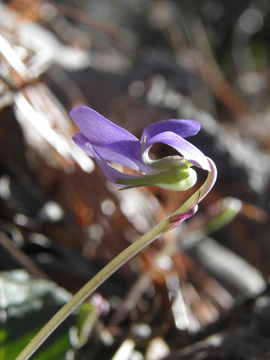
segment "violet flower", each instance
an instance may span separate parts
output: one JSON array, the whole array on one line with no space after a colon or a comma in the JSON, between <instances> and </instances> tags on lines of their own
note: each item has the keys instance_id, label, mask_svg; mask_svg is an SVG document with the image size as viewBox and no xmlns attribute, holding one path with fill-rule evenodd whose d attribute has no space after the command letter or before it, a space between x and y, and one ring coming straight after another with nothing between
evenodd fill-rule
<instances>
[{"instance_id":1,"label":"violet flower","mask_svg":"<svg viewBox=\"0 0 270 360\"><path fill-rule=\"evenodd\" d=\"M195 184L197 180L196 171L191 167L195 166L211 172L209 162L203 153L184 138L195 135L200 129L200 123L196 121L192 120L171 119L154 123L146 127L140 139L140 140L126 130L110 121L92 109L86 106L78 106L70 112L71 117L81 131L72 138L88 155L96 160L103 173L111 182L124 189L134 187L150 185L156 185L163 188L179 191L187 190ZM149 151L155 143L162 143L170 146L179 152L179 155L167 156L161 159L154 160L149 157ZM136 175L132 175L122 172L113 167L112 163L120 164L137 171Z\"/></svg>"}]
</instances>

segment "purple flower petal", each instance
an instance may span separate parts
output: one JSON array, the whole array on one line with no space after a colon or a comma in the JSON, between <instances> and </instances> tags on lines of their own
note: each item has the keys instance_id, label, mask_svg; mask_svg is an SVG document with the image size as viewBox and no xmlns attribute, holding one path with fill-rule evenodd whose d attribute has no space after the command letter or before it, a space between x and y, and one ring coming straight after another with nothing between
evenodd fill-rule
<instances>
[{"instance_id":1,"label":"purple flower petal","mask_svg":"<svg viewBox=\"0 0 270 360\"><path fill-rule=\"evenodd\" d=\"M148 150L153 144L158 143L163 143L168 145L172 147L178 151L187 160L191 162L202 169L210 171L209 163L205 155L198 149L193 145L175 133L170 131L166 131L151 137L146 138L145 149Z\"/></svg>"},{"instance_id":2,"label":"purple flower petal","mask_svg":"<svg viewBox=\"0 0 270 360\"><path fill-rule=\"evenodd\" d=\"M116 162L137 170L139 169L144 170L146 166L142 163L141 156L140 143L138 139L126 130L108 120L97 112L86 106L78 106L71 111L70 116L80 129L82 133L80 135L76 135L74 141L84 150L88 147L88 143L97 150L100 156L106 160ZM91 151L86 152L91 156Z\"/></svg>"},{"instance_id":3,"label":"purple flower petal","mask_svg":"<svg viewBox=\"0 0 270 360\"><path fill-rule=\"evenodd\" d=\"M83 134L84 133L76 133L72 138L77 145L85 152L91 157L95 157L95 154L89 141Z\"/></svg>"},{"instance_id":4,"label":"purple flower petal","mask_svg":"<svg viewBox=\"0 0 270 360\"><path fill-rule=\"evenodd\" d=\"M123 173L109 165L93 148L93 152L96 154L94 156L100 168L109 181L120 187L126 187L126 185L121 185L117 183L117 180L120 180L133 179L138 177L138 175L131 175Z\"/></svg>"},{"instance_id":5,"label":"purple flower petal","mask_svg":"<svg viewBox=\"0 0 270 360\"><path fill-rule=\"evenodd\" d=\"M141 140L145 137L148 139L153 137L163 132L171 131L172 132L184 138L196 135L201 128L201 126L199 122L194 120L178 119L170 119L168 120L160 121L147 126L142 135Z\"/></svg>"}]
</instances>

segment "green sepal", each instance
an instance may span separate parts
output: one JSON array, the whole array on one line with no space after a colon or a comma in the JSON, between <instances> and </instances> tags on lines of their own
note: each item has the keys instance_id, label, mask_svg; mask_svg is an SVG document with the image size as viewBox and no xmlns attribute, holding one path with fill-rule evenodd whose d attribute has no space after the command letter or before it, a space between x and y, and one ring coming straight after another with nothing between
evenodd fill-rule
<instances>
[{"instance_id":1,"label":"green sepal","mask_svg":"<svg viewBox=\"0 0 270 360\"><path fill-rule=\"evenodd\" d=\"M119 180L116 181L117 184L128 185L122 190L136 187L147 186L154 185L171 190L178 191L183 191L188 189L193 186L196 182L197 178L196 173L191 167L190 162L186 162L179 166L174 166L158 173L147 175L141 175L136 178Z\"/></svg>"}]
</instances>

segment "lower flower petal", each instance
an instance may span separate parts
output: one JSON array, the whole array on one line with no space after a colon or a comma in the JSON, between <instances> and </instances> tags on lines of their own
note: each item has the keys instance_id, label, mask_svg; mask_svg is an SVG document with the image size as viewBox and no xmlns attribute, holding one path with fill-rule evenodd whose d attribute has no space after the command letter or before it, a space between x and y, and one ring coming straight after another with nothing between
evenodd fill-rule
<instances>
[{"instance_id":1,"label":"lower flower petal","mask_svg":"<svg viewBox=\"0 0 270 360\"><path fill-rule=\"evenodd\" d=\"M123 173L120 171L112 167L107 161L103 159L95 149L93 149L94 155L95 158L99 166L103 173L108 179L111 182L118 186L126 188L125 187L127 186L125 184L121 184L121 181L125 181L139 177L141 176L136 175L131 175Z\"/></svg>"},{"instance_id":2,"label":"lower flower petal","mask_svg":"<svg viewBox=\"0 0 270 360\"><path fill-rule=\"evenodd\" d=\"M81 133L76 133L72 138L77 145L87 154L91 157L95 157L95 155L91 145L89 142L89 140Z\"/></svg>"},{"instance_id":3,"label":"lower flower petal","mask_svg":"<svg viewBox=\"0 0 270 360\"><path fill-rule=\"evenodd\" d=\"M121 164L135 170L139 170L143 172L151 172L152 169L143 163L141 159L134 160L134 156L130 158L117 151L115 144L109 147L102 147L97 145L93 145L86 136L82 133L78 133L73 136L74 142L85 152L91 157L95 158L95 150L99 155L101 157L107 161L111 161L116 163ZM116 145L118 146L134 148L134 145L137 149L137 144L132 144L130 141L127 145L123 141L121 144L119 143ZM136 149L133 150L136 151Z\"/></svg>"}]
</instances>

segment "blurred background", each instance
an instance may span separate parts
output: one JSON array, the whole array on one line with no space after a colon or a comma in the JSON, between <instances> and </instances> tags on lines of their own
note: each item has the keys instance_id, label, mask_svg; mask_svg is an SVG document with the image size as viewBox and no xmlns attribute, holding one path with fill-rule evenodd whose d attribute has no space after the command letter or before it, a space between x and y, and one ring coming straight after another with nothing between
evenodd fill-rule
<instances>
[{"instance_id":1,"label":"blurred background","mask_svg":"<svg viewBox=\"0 0 270 360\"><path fill-rule=\"evenodd\" d=\"M146 125L173 117L200 120L203 130L190 140L216 162L218 170L218 183L200 206L198 213L178 228L162 237L117 272L60 327L33 358L39 360L68 359L157 360L270 359L270 295L268 283L270 269L269 206L270 140L269 102L270 94L270 3L266 0L223 0L175 1L171 0L55 1L13 0L0 2L0 341L0 360L13 360L43 324L84 284L118 253L178 207L190 195L150 187L120 192L110 185L94 164L70 139L77 130L67 113L78 104L88 105L139 137ZM156 147L156 156L161 157L167 154L168 148Z\"/></svg>"}]
</instances>

